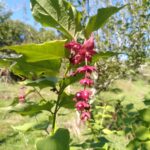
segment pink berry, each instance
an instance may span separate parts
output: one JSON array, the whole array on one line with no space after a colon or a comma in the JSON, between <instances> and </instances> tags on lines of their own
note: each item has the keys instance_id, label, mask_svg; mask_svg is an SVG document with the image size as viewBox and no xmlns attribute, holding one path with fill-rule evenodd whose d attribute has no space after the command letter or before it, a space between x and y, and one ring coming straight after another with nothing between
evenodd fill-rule
<instances>
[{"instance_id":1,"label":"pink berry","mask_svg":"<svg viewBox=\"0 0 150 150\"><path fill-rule=\"evenodd\" d=\"M77 92L75 97L79 102L79 100L88 101L90 97L91 93L91 91L86 90L82 90L84 91Z\"/></svg>"},{"instance_id":2,"label":"pink berry","mask_svg":"<svg viewBox=\"0 0 150 150\"><path fill-rule=\"evenodd\" d=\"M97 70L96 69L94 66L90 66L86 65L87 66L79 67L76 71L76 73L83 73L88 72L90 73Z\"/></svg>"},{"instance_id":3,"label":"pink berry","mask_svg":"<svg viewBox=\"0 0 150 150\"><path fill-rule=\"evenodd\" d=\"M72 41L70 42L66 44L65 43L65 48L67 48L67 49L75 51L77 53L81 48L82 47L81 44L78 43L74 41Z\"/></svg>"},{"instance_id":4,"label":"pink berry","mask_svg":"<svg viewBox=\"0 0 150 150\"><path fill-rule=\"evenodd\" d=\"M90 119L91 117L91 116L90 112L82 112L81 116L81 120L84 121L86 121Z\"/></svg>"},{"instance_id":5,"label":"pink berry","mask_svg":"<svg viewBox=\"0 0 150 150\"><path fill-rule=\"evenodd\" d=\"M94 84L93 80L92 80L88 78L85 78L80 80L80 84L85 85L86 85L90 86Z\"/></svg>"},{"instance_id":6,"label":"pink berry","mask_svg":"<svg viewBox=\"0 0 150 150\"><path fill-rule=\"evenodd\" d=\"M87 103L83 101L80 101L76 103L75 107L76 107L78 111L82 111L86 109L87 111L90 107L91 106Z\"/></svg>"}]
</instances>

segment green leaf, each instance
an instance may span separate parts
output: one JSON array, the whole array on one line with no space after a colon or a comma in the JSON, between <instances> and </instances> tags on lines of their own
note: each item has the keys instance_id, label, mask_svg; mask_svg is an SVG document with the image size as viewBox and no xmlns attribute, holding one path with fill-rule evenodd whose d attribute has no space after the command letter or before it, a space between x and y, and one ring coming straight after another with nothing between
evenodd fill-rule
<instances>
[{"instance_id":1,"label":"green leaf","mask_svg":"<svg viewBox=\"0 0 150 150\"><path fill-rule=\"evenodd\" d=\"M110 17L114 14L118 12L120 10L126 6L122 6L124 7L118 7L120 8L114 7L102 8L98 9L98 10L97 14L91 17L88 22L87 26L85 28L85 37L88 38L91 34L92 32L97 30L103 26L105 24L109 17Z\"/></svg>"},{"instance_id":2,"label":"green leaf","mask_svg":"<svg viewBox=\"0 0 150 150\"><path fill-rule=\"evenodd\" d=\"M105 150L105 146L109 141L104 137L100 137L98 142L96 142L90 139L86 140L84 143L80 144L73 144L70 146L75 147L76 147L77 150L81 148L84 149L100 150ZM78 147L80 148L77 148Z\"/></svg>"},{"instance_id":3,"label":"green leaf","mask_svg":"<svg viewBox=\"0 0 150 150\"><path fill-rule=\"evenodd\" d=\"M150 148L150 141L147 141L143 143L144 145L146 150L149 150Z\"/></svg>"},{"instance_id":4,"label":"green leaf","mask_svg":"<svg viewBox=\"0 0 150 150\"><path fill-rule=\"evenodd\" d=\"M74 76L70 76L66 78L61 80L60 82L63 82L63 88L64 90L67 86L72 84L78 81L83 78L83 75L82 74L78 74Z\"/></svg>"},{"instance_id":5,"label":"green leaf","mask_svg":"<svg viewBox=\"0 0 150 150\"><path fill-rule=\"evenodd\" d=\"M105 128L102 130L104 134L109 135L115 133L113 131L106 128Z\"/></svg>"},{"instance_id":6,"label":"green leaf","mask_svg":"<svg viewBox=\"0 0 150 150\"><path fill-rule=\"evenodd\" d=\"M65 52L66 54L65 50L64 45L66 41L64 40L58 40L54 41L46 42L42 44L29 44L13 46L9 46L0 48L0 50L9 49L9 50L13 50L18 53L23 55L26 62L34 62L48 60L52 60L59 59L65 57Z\"/></svg>"},{"instance_id":7,"label":"green leaf","mask_svg":"<svg viewBox=\"0 0 150 150\"><path fill-rule=\"evenodd\" d=\"M94 63L100 60L101 59L107 59L111 57L119 55L120 53L109 51L105 52L100 52L94 55L92 59L92 63Z\"/></svg>"},{"instance_id":8,"label":"green leaf","mask_svg":"<svg viewBox=\"0 0 150 150\"><path fill-rule=\"evenodd\" d=\"M73 100L74 95L68 95L65 93L63 93L61 97L61 101L59 105L61 107L63 107L69 109L74 109L75 107L75 102Z\"/></svg>"},{"instance_id":9,"label":"green leaf","mask_svg":"<svg viewBox=\"0 0 150 150\"><path fill-rule=\"evenodd\" d=\"M140 117L141 119L149 123L150 123L150 107L139 111Z\"/></svg>"},{"instance_id":10,"label":"green leaf","mask_svg":"<svg viewBox=\"0 0 150 150\"><path fill-rule=\"evenodd\" d=\"M138 126L138 127L135 132L137 139L141 140L145 140L150 139L150 132L148 128L144 126Z\"/></svg>"},{"instance_id":11,"label":"green leaf","mask_svg":"<svg viewBox=\"0 0 150 150\"><path fill-rule=\"evenodd\" d=\"M30 62L32 63L26 62L23 58L19 58L21 59L16 60L16 64L12 65L10 69L17 75L20 76L22 76L33 79L34 78L45 75L53 76L59 73L60 66L61 64L61 60L59 59L53 60L49 60L34 62Z\"/></svg>"},{"instance_id":12,"label":"green leaf","mask_svg":"<svg viewBox=\"0 0 150 150\"><path fill-rule=\"evenodd\" d=\"M150 141L140 141L137 139L135 139L131 141L130 142L127 146L127 150L136 150L140 148L142 149L140 150L149 150L150 148Z\"/></svg>"},{"instance_id":13,"label":"green leaf","mask_svg":"<svg viewBox=\"0 0 150 150\"><path fill-rule=\"evenodd\" d=\"M135 140L130 141L126 148L128 150L137 150L139 148L140 144L140 143L137 139L133 139Z\"/></svg>"},{"instance_id":14,"label":"green leaf","mask_svg":"<svg viewBox=\"0 0 150 150\"><path fill-rule=\"evenodd\" d=\"M72 39L75 35L76 32L81 30L81 22L80 24L81 17L81 13L76 10L71 4L65 0L29 0L31 1L32 13L36 21L40 22L43 26L47 26L52 27L62 32L67 37Z\"/></svg>"},{"instance_id":15,"label":"green leaf","mask_svg":"<svg viewBox=\"0 0 150 150\"><path fill-rule=\"evenodd\" d=\"M33 80L27 80L24 82L23 82L26 86L39 87L41 89L52 86L52 87L56 87L55 86L57 82L58 81L56 77L45 77L41 78L37 80L31 81Z\"/></svg>"},{"instance_id":16,"label":"green leaf","mask_svg":"<svg viewBox=\"0 0 150 150\"><path fill-rule=\"evenodd\" d=\"M10 113L13 112L20 114L24 116L29 115L29 116L33 116L37 114L42 112L44 110L50 111L53 106L53 103L48 101L49 102L42 102L38 103L28 102L21 104L23 103L20 103L14 106L10 106L2 108L0 108L0 111L6 111Z\"/></svg>"},{"instance_id":17,"label":"green leaf","mask_svg":"<svg viewBox=\"0 0 150 150\"><path fill-rule=\"evenodd\" d=\"M46 130L49 124L49 121L45 120L41 121L37 121L39 122L35 121L37 122L26 123L22 125L18 126L12 126L13 129L18 131L25 132L33 130Z\"/></svg>"},{"instance_id":18,"label":"green leaf","mask_svg":"<svg viewBox=\"0 0 150 150\"><path fill-rule=\"evenodd\" d=\"M9 67L11 64L11 62L7 60L1 59L0 60L0 67Z\"/></svg>"},{"instance_id":19,"label":"green leaf","mask_svg":"<svg viewBox=\"0 0 150 150\"><path fill-rule=\"evenodd\" d=\"M37 150L69 150L69 144L70 138L69 131L66 129L64 129L60 128L60 130L59 128L53 136L48 136L47 138L40 140L36 143L36 146Z\"/></svg>"}]
</instances>

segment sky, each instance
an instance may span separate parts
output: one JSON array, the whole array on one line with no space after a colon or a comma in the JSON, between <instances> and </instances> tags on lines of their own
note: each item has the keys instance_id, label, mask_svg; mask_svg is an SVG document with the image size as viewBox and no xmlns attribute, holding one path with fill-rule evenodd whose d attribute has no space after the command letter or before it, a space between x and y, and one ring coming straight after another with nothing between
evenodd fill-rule
<instances>
[{"instance_id":1,"label":"sky","mask_svg":"<svg viewBox=\"0 0 150 150\"><path fill-rule=\"evenodd\" d=\"M29 24L33 26L38 29L41 27L39 23L38 25L37 21L36 23L32 16L32 14L30 8L30 0L0 0L0 2L4 2L6 5L6 7L7 9L12 11L13 13L13 14L11 18L15 20L20 20L26 23L27 24Z\"/></svg>"},{"instance_id":2,"label":"sky","mask_svg":"<svg viewBox=\"0 0 150 150\"><path fill-rule=\"evenodd\" d=\"M12 11L13 13L12 17L11 18L15 20L22 20L20 21L27 23L25 24L30 24L30 25L34 26L34 28L38 29L42 26L40 24L35 21L32 15L30 8L30 0L0 0L0 2L2 2L6 4L6 7L7 9ZM122 1L120 0L113 0L113 3L118 1ZM90 5L93 6L94 6L92 2L93 1L90 1ZM96 11L92 11L95 13L96 13L97 9L94 10ZM91 15L93 15L92 13Z\"/></svg>"}]
</instances>

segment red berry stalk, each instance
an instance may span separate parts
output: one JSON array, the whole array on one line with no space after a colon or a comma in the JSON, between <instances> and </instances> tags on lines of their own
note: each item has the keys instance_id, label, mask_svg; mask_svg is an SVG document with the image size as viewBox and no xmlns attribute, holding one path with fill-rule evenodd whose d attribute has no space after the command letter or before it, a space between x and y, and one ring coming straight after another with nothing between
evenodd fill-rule
<instances>
[{"instance_id":1,"label":"red berry stalk","mask_svg":"<svg viewBox=\"0 0 150 150\"><path fill-rule=\"evenodd\" d=\"M75 75L81 73L85 74L84 75L84 78L80 80L80 84L84 86L84 89L76 93L76 94L73 100L76 102L76 106L75 104L76 109L80 112L80 116L82 121L85 121L91 118L90 109L90 105L89 103L90 97L92 94L93 93L89 90L87 90L87 87L91 87L94 83L92 79L91 78L91 73L97 69L93 66L89 66L88 63L89 62L92 60L92 56L97 53L94 50L94 39L92 35L90 38L91 39L85 40L83 44L78 43L74 41L72 41L66 44L65 47L66 48L70 51L71 56L70 59L70 63L74 65L78 65L84 62L85 65L81 67L77 68L77 70L72 74Z\"/></svg>"},{"instance_id":2,"label":"red berry stalk","mask_svg":"<svg viewBox=\"0 0 150 150\"><path fill-rule=\"evenodd\" d=\"M19 98L19 103L24 103L25 101L25 87L21 87L19 91L18 100Z\"/></svg>"}]
</instances>

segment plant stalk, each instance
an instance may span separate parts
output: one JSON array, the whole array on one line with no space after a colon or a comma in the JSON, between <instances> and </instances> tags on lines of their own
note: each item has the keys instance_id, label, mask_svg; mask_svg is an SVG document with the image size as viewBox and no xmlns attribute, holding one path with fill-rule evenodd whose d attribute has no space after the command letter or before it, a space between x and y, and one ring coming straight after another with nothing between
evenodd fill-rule
<instances>
[{"instance_id":1,"label":"plant stalk","mask_svg":"<svg viewBox=\"0 0 150 150\"><path fill-rule=\"evenodd\" d=\"M53 120L52 129L52 133L53 135L55 131L56 119L58 110L60 98L60 94L59 94L57 99L55 109L53 115Z\"/></svg>"},{"instance_id":2,"label":"plant stalk","mask_svg":"<svg viewBox=\"0 0 150 150\"><path fill-rule=\"evenodd\" d=\"M64 87L64 81L66 78L68 72L70 68L70 65L69 65L66 70L65 75L64 73L64 78L62 84L60 85L60 89L59 90L57 99L55 107L53 114L53 118L52 129L52 134L54 134L55 130L56 120L57 116L57 112L58 112L60 107L59 106L61 98L61 94L62 94L64 90L63 85Z\"/></svg>"}]
</instances>

